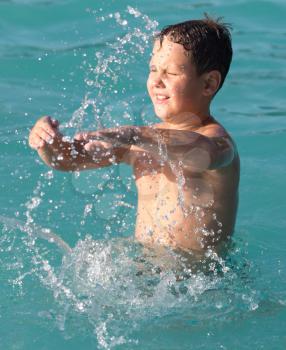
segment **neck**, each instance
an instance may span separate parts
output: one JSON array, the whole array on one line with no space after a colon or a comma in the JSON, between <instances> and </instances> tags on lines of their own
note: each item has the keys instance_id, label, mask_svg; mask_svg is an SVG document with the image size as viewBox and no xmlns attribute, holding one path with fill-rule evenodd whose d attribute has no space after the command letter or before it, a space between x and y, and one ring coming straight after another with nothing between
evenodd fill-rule
<instances>
[{"instance_id":1,"label":"neck","mask_svg":"<svg viewBox=\"0 0 286 350\"><path fill-rule=\"evenodd\" d=\"M200 112L196 113L192 112L188 112L180 113L182 114L176 116L167 122L163 123L170 129L190 130L195 129L201 127L206 124L212 120L213 120L212 116L210 115L210 111L208 108L207 110Z\"/></svg>"}]
</instances>

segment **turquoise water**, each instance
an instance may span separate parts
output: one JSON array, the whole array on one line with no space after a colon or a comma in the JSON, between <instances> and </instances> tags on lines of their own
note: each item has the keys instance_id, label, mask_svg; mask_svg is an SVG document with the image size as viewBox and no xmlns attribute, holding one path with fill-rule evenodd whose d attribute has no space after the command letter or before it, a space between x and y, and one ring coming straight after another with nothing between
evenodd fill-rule
<instances>
[{"instance_id":1,"label":"turquoise water","mask_svg":"<svg viewBox=\"0 0 286 350\"><path fill-rule=\"evenodd\" d=\"M286 86L286 56L285 1L210 0L205 2L191 1L134 1L17 0L0 2L0 82L1 120L0 133L1 161L0 312L0 349L233 349L286 349L286 304L285 182ZM80 174L59 173L46 168L27 145L27 136L30 128L39 116L48 114L60 119L63 133L70 135L80 129L129 124L141 125L156 122L145 87L152 32L164 25L202 16L205 11L220 16L233 25L234 60L228 77L222 90L215 99L212 112L233 135L241 155L240 207L231 252L225 260L213 258L216 266L212 275L193 270L188 279L178 281L181 271L173 271L184 264L175 253L146 251L132 240L136 208L136 194L130 168L123 165Z\"/></svg>"}]
</instances>

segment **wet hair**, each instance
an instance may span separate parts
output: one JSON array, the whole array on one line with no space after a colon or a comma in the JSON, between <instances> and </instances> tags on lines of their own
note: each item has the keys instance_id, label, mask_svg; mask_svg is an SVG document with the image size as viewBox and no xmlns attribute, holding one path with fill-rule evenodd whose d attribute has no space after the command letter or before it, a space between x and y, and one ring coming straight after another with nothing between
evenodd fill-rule
<instances>
[{"instance_id":1,"label":"wet hair","mask_svg":"<svg viewBox=\"0 0 286 350\"><path fill-rule=\"evenodd\" d=\"M191 20L176 24L164 27L155 37L155 41L159 39L161 46L165 37L175 43L181 44L190 56L199 76L213 70L218 70L221 74L221 82L217 91L221 88L223 84L231 63L232 57L231 32L230 34L231 27L230 25L222 22L222 18L214 19L205 14L205 18L200 20Z\"/></svg>"}]
</instances>

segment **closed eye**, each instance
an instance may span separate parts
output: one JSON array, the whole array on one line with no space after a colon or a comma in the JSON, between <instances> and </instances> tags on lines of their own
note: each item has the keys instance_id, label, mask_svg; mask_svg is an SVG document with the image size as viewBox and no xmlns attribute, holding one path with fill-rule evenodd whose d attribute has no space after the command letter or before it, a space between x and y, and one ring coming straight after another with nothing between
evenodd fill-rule
<instances>
[{"instance_id":1,"label":"closed eye","mask_svg":"<svg viewBox=\"0 0 286 350\"><path fill-rule=\"evenodd\" d=\"M163 73L169 75L174 76L178 76L179 74L174 72L170 72L165 70L163 70ZM149 67L150 72L156 72L158 71L156 67L157 66L152 65L150 66Z\"/></svg>"}]
</instances>

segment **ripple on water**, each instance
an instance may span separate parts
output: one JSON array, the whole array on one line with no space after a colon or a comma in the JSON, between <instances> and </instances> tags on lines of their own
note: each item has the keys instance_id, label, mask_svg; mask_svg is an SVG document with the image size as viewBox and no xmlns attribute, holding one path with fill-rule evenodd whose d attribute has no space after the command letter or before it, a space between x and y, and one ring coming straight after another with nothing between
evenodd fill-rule
<instances>
[{"instance_id":1,"label":"ripple on water","mask_svg":"<svg viewBox=\"0 0 286 350\"><path fill-rule=\"evenodd\" d=\"M56 264L50 257L53 251L40 243L39 239L25 235L20 238L16 229L5 230L0 243L1 253L5 252L10 271L18 272L22 275L21 283L25 284L26 273L32 275L46 291L51 291L54 298L53 313L46 322L55 322L58 328L69 335L70 321L76 317L78 328L71 334L81 331L94 333L101 348L109 349L121 344L135 344L143 329L148 333L158 323L167 329L178 322L182 325L182 329L190 330L193 326L209 327L215 324L228 324L236 320L249 317L249 313L260 310L260 305L266 310L269 306L255 286L255 269L246 257L240 242L234 243L229 255L225 260L210 252L204 256L196 257L192 254L182 254L163 248L149 249L129 239L93 240L91 236L79 241L69 254L64 255L61 264ZM9 257L12 251L11 246L18 251L17 256L31 259L29 271L26 271L27 262L19 261L17 266Z\"/></svg>"},{"instance_id":2,"label":"ripple on water","mask_svg":"<svg viewBox=\"0 0 286 350\"><path fill-rule=\"evenodd\" d=\"M46 285L51 288L57 301L64 307L71 306L71 312L86 314L93 328L98 340L104 348L109 348L115 341L114 335L118 334L117 342L137 341L131 335L146 322L149 326L157 322L158 318L168 325L176 319L186 323L188 327L194 324L212 324L216 322L229 322L257 309L259 305L259 295L252 286L251 278L249 274L250 266L247 261L242 261L237 265L230 260L224 260L213 254L194 261L187 263L186 257L165 249L155 250L148 249L128 239L116 239L109 241L95 241L89 236L77 243L70 256L65 256L62 266L52 277L48 275L44 278Z\"/></svg>"}]
</instances>

